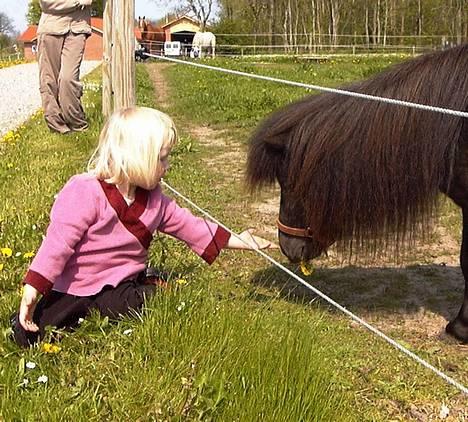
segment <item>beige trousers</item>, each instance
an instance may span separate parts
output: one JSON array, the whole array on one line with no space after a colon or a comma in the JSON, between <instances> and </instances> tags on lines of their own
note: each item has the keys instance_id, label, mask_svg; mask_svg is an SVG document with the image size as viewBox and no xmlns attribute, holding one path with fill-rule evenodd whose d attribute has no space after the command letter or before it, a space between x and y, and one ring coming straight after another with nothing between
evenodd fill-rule
<instances>
[{"instance_id":1,"label":"beige trousers","mask_svg":"<svg viewBox=\"0 0 468 422\"><path fill-rule=\"evenodd\" d=\"M82 85L79 80L80 65L83 57L86 38L86 34L75 34L71 32L63 35L40 34L38 40L39 85L46 123L51 129L61 133L66 133L72 130L80 131L86 129L87 125L86 118L80 101L82 94Z\"/></svg>"}]
</instances>

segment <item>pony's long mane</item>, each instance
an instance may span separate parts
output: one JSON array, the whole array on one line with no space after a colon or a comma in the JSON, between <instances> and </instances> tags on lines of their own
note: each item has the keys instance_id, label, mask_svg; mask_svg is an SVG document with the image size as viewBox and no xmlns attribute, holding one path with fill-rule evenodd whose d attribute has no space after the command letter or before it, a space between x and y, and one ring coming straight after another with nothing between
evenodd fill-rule
<instances>
[{"instance_id":1,"label":"pony's long mane","mask_svg":"<svg viewBox=\"0 0 468 422\"><path fill-rule=\"evenodd\" d=\"M306 97L301 101L289 105L273 114L258 128L251 141L247 167L247 183L255 188L275 181L284 159L289 161L288 183L297 198L302 198L308 223L320 238L336 239L343 246L357 249L393 245L399 246L426 228L436 210L439 190L448 191L464 119L444 114L329 93ZM393 67L368 80L347 86L347 90L463 111L468 110L468 44L447 50L424 55Z\"/></svg>"}]
</instances>

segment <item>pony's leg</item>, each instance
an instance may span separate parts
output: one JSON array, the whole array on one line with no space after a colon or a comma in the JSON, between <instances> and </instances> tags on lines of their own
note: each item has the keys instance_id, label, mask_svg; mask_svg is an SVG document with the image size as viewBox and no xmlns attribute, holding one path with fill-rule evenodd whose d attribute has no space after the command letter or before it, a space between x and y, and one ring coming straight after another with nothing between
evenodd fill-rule
<instances>
[{"instance_id":1,"label":"pony's leg","mask_svg":"<svg viewBox=\"0 0 468 422\"><path fill-rule=\"evenodd\" d=\"M468 206L462 207L463 215L463 229L461 250L460 257L460 263L465 282L465 290L463 303L457 317L448 324L446 328L447 332L463 342L468 344Z\"/></svg>"}]
</instances>

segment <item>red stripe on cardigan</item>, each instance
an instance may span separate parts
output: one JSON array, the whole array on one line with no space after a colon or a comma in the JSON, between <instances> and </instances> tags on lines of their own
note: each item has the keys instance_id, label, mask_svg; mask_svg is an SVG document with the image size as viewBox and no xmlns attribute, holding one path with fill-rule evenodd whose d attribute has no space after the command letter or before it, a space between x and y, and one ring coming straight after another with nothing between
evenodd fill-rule
<instances>
[{"instance_id":1,"label":"red stripe on cardigan","mask_svg":"<svg viewBox=\"0 0 468 422\"><path fill-rule=\"evenodd\" d=\"M220 226L219 226L212 240L205 250L201 257L209 264L212 264L219 254L221 250L225 247L231 235L230 233Z\"/></svg>"},{"instance_id":2,"label":"red stripe on cardigan","mask_svg":"<svg viewBox=\"0 0 468 422\"><path fill-rule=\"evenodd\" d=\"M40 274L32 270L29 270L26 275L23 281L23 284L29 284L37 290L43 295L47 295L52 289L53 283L51 282Z\"/></svg>"},{"instance_id":3,"label":"red stripe on cardigan","mask_svg":"<svg viewBox=\"0 0 468 422\"><path fill-rule=\"evenodd\" d=\"M149 193L148 191L138 187L136 189L135 196L135 200L129 207L116 186L101 180L99 181L110 204L116 212L119 219L126 229L136 237L140 243L145 249L149 248L152 238L152 234L147 228L139 219L146 208Z\"/></svg>"}]
</instances>

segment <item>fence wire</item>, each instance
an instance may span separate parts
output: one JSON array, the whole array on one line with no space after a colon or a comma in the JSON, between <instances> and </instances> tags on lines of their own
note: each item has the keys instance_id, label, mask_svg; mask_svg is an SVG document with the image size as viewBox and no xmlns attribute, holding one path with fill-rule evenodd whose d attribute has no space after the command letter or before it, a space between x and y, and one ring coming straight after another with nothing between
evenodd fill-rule
<instances>
[{"instance_id":1,"label":"fence wire","mask_svg":"<svg viewBox=\"0 0 468 422\"><path fill-rule=\"evenodd\" d=\"M468 388L461 383L446 374L437 368L379 330L369 323L362 319L306 281L261 250L254 251L263 257L307 288L358 323L388 343L392 346L426 368L434 373L439 377L466 395L468 395ZM468 117L468 113L464 112L403 101L340 90L299 83L275 78L273 78L211 66L145 53L146 55L160 59L193 66L205 68L238 75L245 76L293 85L297 86L364 98L383 102L453 115L460 117ZM181 198L202 214L229 232L234 236L243 241L240 237L226 226L212 216L206 211L165 182L161 180L162 185L166 187L173 193Z\"/></svg>"}]
</instances>

